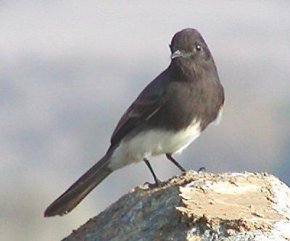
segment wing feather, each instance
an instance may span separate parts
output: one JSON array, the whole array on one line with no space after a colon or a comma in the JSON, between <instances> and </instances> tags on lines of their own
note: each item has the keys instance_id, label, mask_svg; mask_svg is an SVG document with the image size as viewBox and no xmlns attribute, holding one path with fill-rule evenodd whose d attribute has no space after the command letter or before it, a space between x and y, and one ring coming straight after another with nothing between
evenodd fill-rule
<instances>
[{"instance_id":1,"label":"wing feather","mask_svg":"<svg viewBox=\"0 0 290 241\"><path fill-rule=\"evenodd\" d=\"M162 106L165 102L165 93L164 86L161 82L167 81L161 76L158 77L148 85L131 105L123 115L117 125L112 135L111 140L111 145L114 145L118 143L128 134L137 127L143 124L158 112Z\"/></svg>"}]
</instances>

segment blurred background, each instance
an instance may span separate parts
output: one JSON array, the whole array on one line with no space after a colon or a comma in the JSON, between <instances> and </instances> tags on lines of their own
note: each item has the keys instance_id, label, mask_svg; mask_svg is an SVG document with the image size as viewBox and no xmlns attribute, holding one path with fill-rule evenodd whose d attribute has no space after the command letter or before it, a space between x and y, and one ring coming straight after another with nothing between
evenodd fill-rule
<instances>
[{"instance_id":1,"label":"blurred background","mask_svg":"<svg viewBox=\"0 0 290 241\"><path fill-rule=\"evenodd\" d=\"M226 100L223 119L218 127L210 126L201 137L177 158L184 167L196 170L204 165L209 172L267 171L289 184L290 144L290 2L281 0L273 1L124 1L115 2L111 1L10 1L0 1L0 234L1 240L60 240L91 217L96 215L134 187L152 179L150 172L142 162L122 169L114 173L99 186L71 213L63 217L43 218L44 209L101 157L108 147L111 134L122 113L149 82L168 66L170 59L169 43L174 33L186 27L196 27L205 38L215 59L226 94ZM178 169L161 156L151 163L159 177L164 180L180 173Z\"/></svg>"}]
</instances>

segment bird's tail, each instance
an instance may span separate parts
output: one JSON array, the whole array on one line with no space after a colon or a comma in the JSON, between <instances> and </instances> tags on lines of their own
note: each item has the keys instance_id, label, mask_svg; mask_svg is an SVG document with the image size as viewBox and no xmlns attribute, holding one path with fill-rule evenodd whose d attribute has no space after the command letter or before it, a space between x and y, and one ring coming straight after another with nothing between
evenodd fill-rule
<instances>
[{"instance_id":1,"label":"bird's tail","mask_svg":"<svg viewBox=\"0 0 290 241\"><path fill-rule=\"evenodd\" d=\"M63 215L68 213L84 199L96 186L112 172L108 167L110 157L107 153L104 157L91 168L82 176L65 192L50 205L45 211L44 216L47 217L58 215Z\"/></svg>"}]
</instances>

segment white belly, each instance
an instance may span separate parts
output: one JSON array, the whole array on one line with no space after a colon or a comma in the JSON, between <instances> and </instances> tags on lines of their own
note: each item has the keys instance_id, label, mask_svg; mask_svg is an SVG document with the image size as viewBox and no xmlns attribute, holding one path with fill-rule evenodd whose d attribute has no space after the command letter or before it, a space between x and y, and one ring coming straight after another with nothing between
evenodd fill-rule
<instances>
[{"instance_id":1,"label":"white belly","mask_svg":"<svg viewBox=\"0 0 290 241\"><path fill-rule=\"evenodd\" d=\"M191 125L187 128L182 130L177 133L171 131L161 130L153 130L141 132L141 133L131 139L127 140L121 142L112 155L110 162L109 168L115 170L131 163L140 161L145 158L149 158L157 155L169 153L172 154L180 152L184 149L193 141L200 135L200 123L194 120Z\"/></svg>"}]
</instances>

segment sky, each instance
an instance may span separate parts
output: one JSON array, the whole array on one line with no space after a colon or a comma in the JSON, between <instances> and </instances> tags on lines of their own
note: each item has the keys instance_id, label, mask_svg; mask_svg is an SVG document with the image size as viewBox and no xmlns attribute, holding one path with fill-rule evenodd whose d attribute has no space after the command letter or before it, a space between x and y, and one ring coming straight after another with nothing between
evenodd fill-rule
<instances>
[{"instance_id":1,"label":"sky","mask_svg":"<svg viewBox=\"0 0 290 241\"><path fill-rule=\"evenodd\" d=\"M95 216L137 185L153 181L150 172L142 162L116 171L99 186L74 210L64 217L44 218L43 213L46 207L89 168L104 155L109 145L109 140L117 122L125 110L147 84L169 65L170 57L169 43L174 34L187 26L200 30L213 55L226 96L223 118L219 126L211 126L191 145L175 158L186 168L196 170L203 166L210 172L234 172L255 171L271 173L289 185L290 153L290 98L289 94L290 86L290 2L286 1L171 1L121 1L117 4L112 1L0 1L0 197L0 240L60 240L89 219ZM151 160L159 179L165 180L181 172L162 156Z\"/></svg>"}]
</instances>

